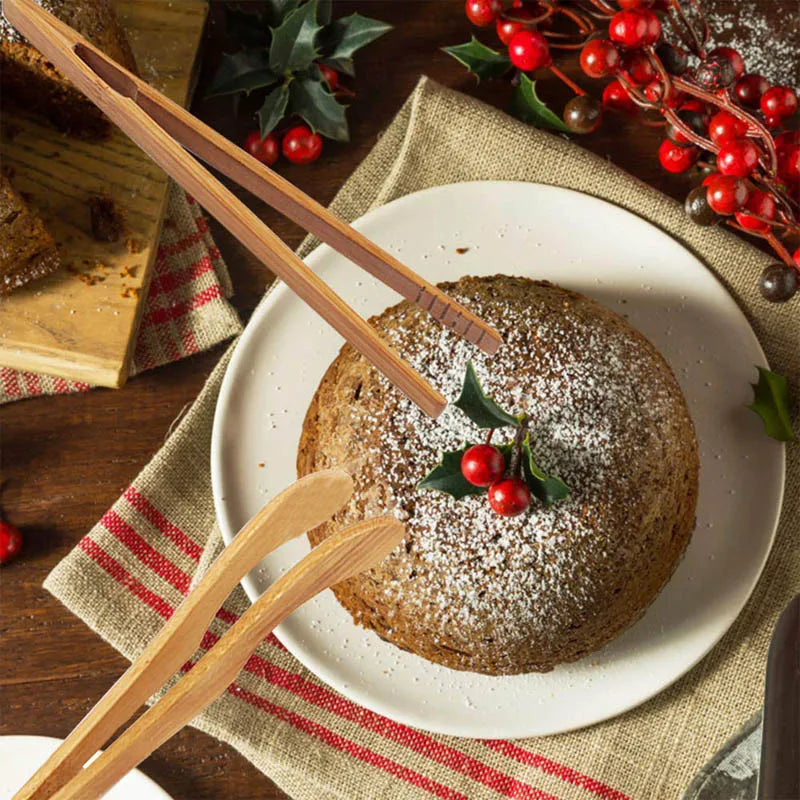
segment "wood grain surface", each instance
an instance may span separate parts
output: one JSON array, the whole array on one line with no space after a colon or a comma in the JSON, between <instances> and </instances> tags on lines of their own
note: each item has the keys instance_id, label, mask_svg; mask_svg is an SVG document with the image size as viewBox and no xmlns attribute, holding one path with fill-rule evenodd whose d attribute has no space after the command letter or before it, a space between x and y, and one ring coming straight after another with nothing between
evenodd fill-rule
<instances>
[{"instance_id":1,"label":"wood grain surface","mask_svg":"<svg viewBox=\"0 0 800 800\"><path fill-rule=\"evenodd\" d=\"M121 391L97 390L86 394L21 401L0 409L3 431L3 507L9 519L22 528L26 541L20 559L0 572L0 734L20 733L65 736L127 666L127 662L40 588L44 577L106 510L162 443L174 418L196 395L223 350L216 350L140 375ZM328 203L391 119L422 73L503 108L508 101L508 87L491 81L478 87L439 47L467 40L471 33L460 0L416 0L337 2L337 16L356 11L392 22L396 29L357 55L356 97L349 113L352 138L350 145L326 144L322 159L307 168L280 163L281 174L323 203ZM184 729L143 763L141 768L177 800L275 800L286 796L234 750L193 729ZM664 174L657 161L658 132L615 118L580 143L672 196L681 199L689 189L689 178ZM226 43L216 2L206 34L200 87L193 111L237 142L254 126L243 114L235 115L229 99L202 100L202 88ZM273 277L224 232L211 226L230 268L236 292L234 302L245 320ZM754 18L768 23L797 17L796 0L705 0L714 26L715 12L730 20L746 5L747 13L738 13L738 27L726 28L724 40L733 35L746 40ZM240 190L235 190L292 248L299 244L304 232ZM556 106L566 98L554 80L543 79L540 92ZM574 57L563 60L568 74L583 82ZM798 75L796 61L787 73Z\"/></svg>"},{"instance_id":2,"label":"wood grain surface","mask_svg":"<svg viewBox=\"0 0 800 800\"><path fill-rule=\"evenodd\" d=\"M4 110L2 152L4 167L13 170L13 184L40 212L59 247L63 264L62 269L5 297L0 305L0 364L107 386L121 386L127 379L138 323L158 244L168 185L166 175L116 127L110 140L96 142L80 141L64 136L37 117ZM117 5L143 76L178 103L186 102L208 7L204 0L182 0L179 4L157 0L127 0ZM127 232L114 244L97 242L92 236L88 201L91 196L109 197L124 215ZM131 253L125 243L131 238L141 252Z\"/></svg>"}]
</instances>

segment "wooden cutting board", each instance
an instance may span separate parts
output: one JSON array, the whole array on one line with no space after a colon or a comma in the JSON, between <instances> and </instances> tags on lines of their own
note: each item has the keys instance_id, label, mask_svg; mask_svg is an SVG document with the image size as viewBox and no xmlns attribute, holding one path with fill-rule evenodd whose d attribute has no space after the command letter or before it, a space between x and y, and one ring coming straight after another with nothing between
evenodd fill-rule
<instances>
[{"instance_id":1,"label":"wooden cutting board","mask_svg":"<svg viewBox=\"0 0 800 800\"><path fill-rule=\"evenodd\" d=\"M39 119L3 110L4 135L0 147L5 168L10 169L14 186L37 208L58 243L64 268L0 299L0 365L113 387L122 386L127 379L135 338L156 254L167 195L168 177L116 127L112 139L92 144L62 135ZM186 103L207 11L206 0L116 0L116 8L130 40L142 78L179 103ZM109 196L124 213L127 230L118 244L101 244L92 238L88 200L93 195Z\"/></svg>"}]
</instances>

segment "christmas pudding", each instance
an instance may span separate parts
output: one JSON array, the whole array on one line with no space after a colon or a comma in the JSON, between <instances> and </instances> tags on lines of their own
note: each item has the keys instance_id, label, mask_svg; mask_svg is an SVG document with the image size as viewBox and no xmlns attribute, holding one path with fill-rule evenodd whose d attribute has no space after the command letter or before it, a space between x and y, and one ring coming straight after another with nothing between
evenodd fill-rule
<instances>
[{"instance_id":1,"label":"christmas pudding","mask_svg":"<svg viewBox=\"0 0 800 800\"><path fill-rule=\"evenodd\" d=\"M352 473L356 488L351 502L328 523L308 534L314 545L349 522L393 510L407 525L407 539L382 564L335 587L336 596L357 622L397 646L448 667L496 675L549 670L600 648L641 616L673 573L694 530L699 464L693 425L676 379L660 353L623 318L589 298L547 283L506 276L464 278L440 287L496 327L506 342L493 357L484 356L406 301L387 310L371 321L392 346L452 401L438 420L428 418L348 345L327 370L306 414L297 461L299 475L338 465Z\"/></svg>"}]
</instances>

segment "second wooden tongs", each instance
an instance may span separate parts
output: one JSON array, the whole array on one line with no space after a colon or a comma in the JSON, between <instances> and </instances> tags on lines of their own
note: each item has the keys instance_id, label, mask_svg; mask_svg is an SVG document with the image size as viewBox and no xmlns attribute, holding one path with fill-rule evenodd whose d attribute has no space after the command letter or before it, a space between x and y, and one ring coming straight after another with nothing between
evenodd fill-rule
<instances>
[{"instance_id":1,"label":"second wooden tongs","mask_svg":"<svg viewBox=\"0 0 800 800\"><path fill-rule=\"evenodd\" d=\"M14 796L14 800L95 800L207 706L229 686L263 638L294 609L320 591L379 562L403 539L404 527L394 516L383 516L350 525L332 534L272 585L172 689L122 733L97 759L83 766L134 713L191 658L221 605L245 574L278 546L327 520L347 502L354 488L349 474L333 469L307 475L284 490L255 515L226 547L153 640L50 757Z\"/></svg>"},{"instance_id":2,"label":"second wooden tongs","mask_svg":"<svg viewBox=\"0 0 800 800\"><path fill-rule=\"evenodd\" d=\"M375 331L298 258L262 221L191 156L189 151L297 223L470 342L492 355L502 342L500 335L490 326L294 186L104 54L65 23L30 0L3 0L3 13L15 27L168 174L251 251L429 416L437 417L444 408L447 400L379 338Z\"/></svg>"}]
</instances>

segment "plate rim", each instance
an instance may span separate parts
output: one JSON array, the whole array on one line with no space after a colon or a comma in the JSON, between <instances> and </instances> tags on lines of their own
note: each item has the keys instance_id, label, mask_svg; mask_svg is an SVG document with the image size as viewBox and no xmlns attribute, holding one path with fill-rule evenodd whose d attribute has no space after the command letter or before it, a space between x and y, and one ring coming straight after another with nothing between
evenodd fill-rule
<instances>
[{"instance_id":1,"label":"plate rim","mask_svg":"<svg viewBox=\"0 0 800 800\"><path fill-rule=\"evenodd\" d=\"M399 719L387 711L379 701L373 701L368 691L362 692L349 683L345 688L328 681L327 671L295 644L291 636L283 636L283 624L273 632L291 654L318 679L353 702L400 724L418 728L437 735L448 735L471 739L498 738L514 740L537 736L557 735L587 728L617 717L644 704L670 687L692 670L714 649L740 616L759 582L774 545L783 507L786 477L786 443L781 444L779 453L780 483L768 544L742 602L727 625L695 659L661 686L587 723L570 724L548 733L513 733L493 729L469 732L461 725L437 724L431 728L422 720ZM686 252L708 275L721 291L721 297L738 316L761 360L760 366L770 367L766 356L752 326L737 301L716 273L691 249L657 224L622 206L586 192L550 184L530 181L480 180L450 183L418 190L371 209L352 222L356 227L373 222L398 204L413 203L418 196L450 191L469 185L495 191L510 184L541 187L547 190L575 194L624 214L669 240ZM257 306L239 338L230 361L225 370L214 410L210 455L212 492L216 518L226 547L236 534L224 498L222 459L222 430L225 411L235 381L234 377L248 342L257 335L255 331L264 323L282 292L292 292L286 284L276 279ZM253 602L262 595L251 572L240 581L248 599ZM324 257L330 246L320 243L302 259L313 269L316 261Z\"/></svg>"}]
</instances>

